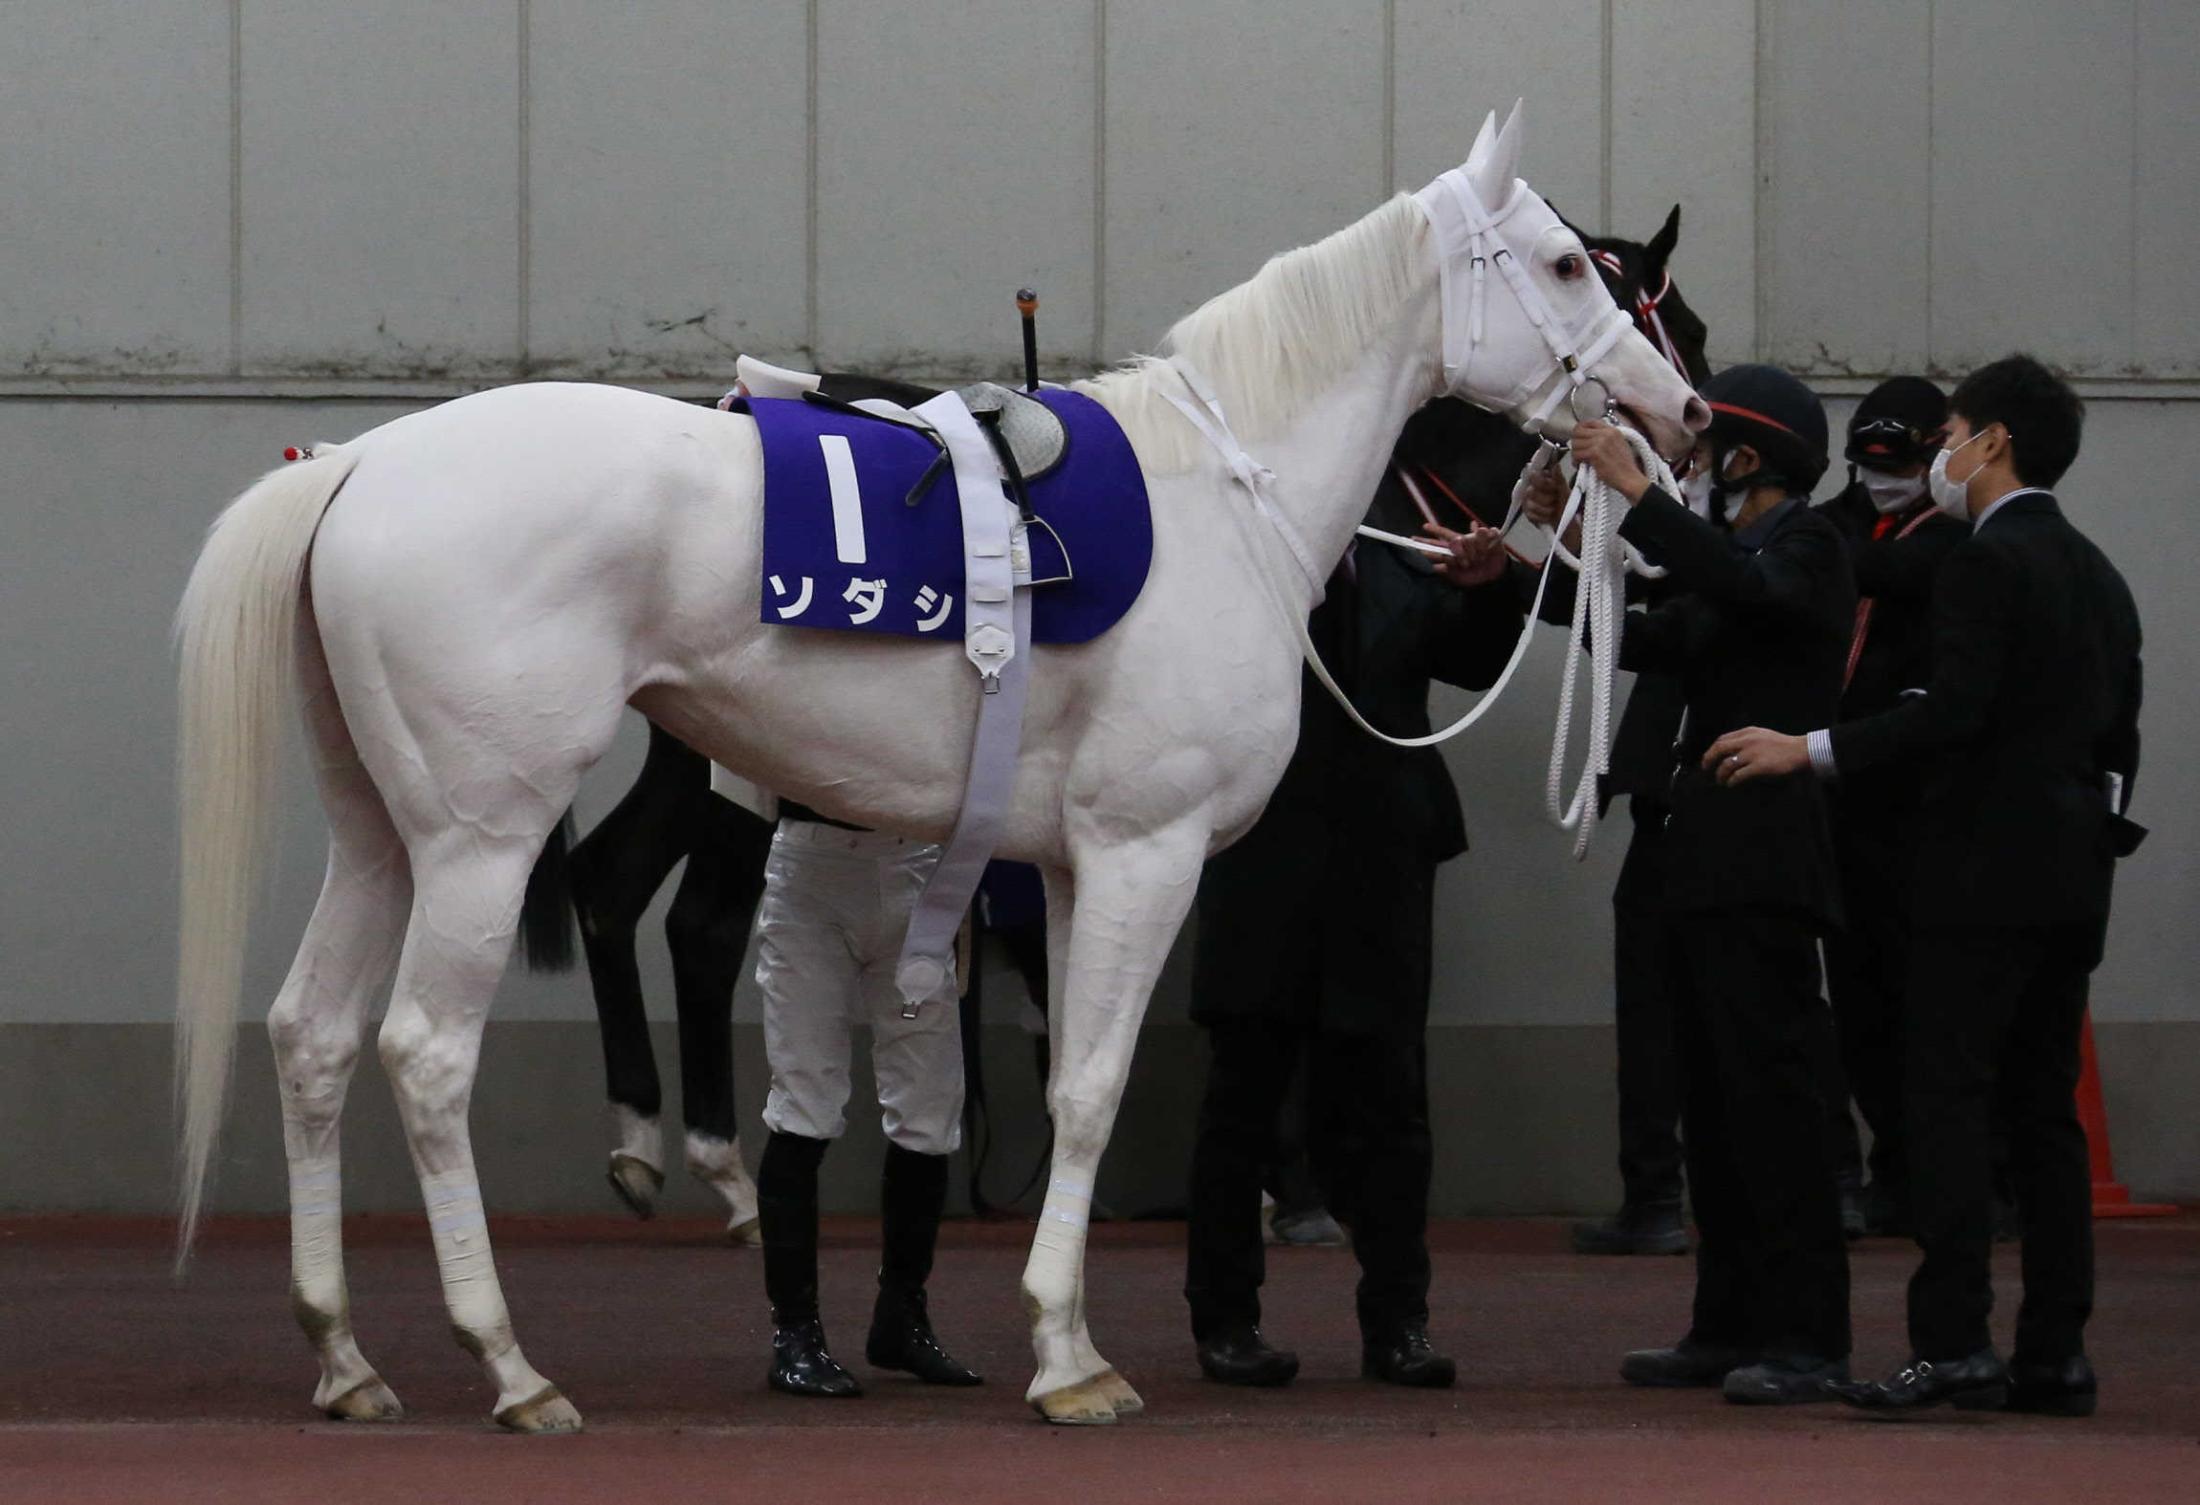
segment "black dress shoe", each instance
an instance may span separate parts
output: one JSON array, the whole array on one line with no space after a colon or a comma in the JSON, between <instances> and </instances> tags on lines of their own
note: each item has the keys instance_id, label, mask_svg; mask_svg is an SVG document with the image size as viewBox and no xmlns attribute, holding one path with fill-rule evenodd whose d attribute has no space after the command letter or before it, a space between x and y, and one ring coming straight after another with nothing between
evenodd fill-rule
<instances>
[{"instance_id":1,"label":"black dress shoe","mask_svg":"<svg viewBox=\"0 0 2200 1505\"><path fill-rule=\"evenodd\" d=\"M2067 1417L2093 1416L2097 1406L2097 1379L2087 1359L2081 1355L2057 1364L2036 1364L2019 1360L2009 1365L2009 1384L2003 1409L2010 1412Z\"/></svg>"},{"instance_id":2,"label":"black dress shoe","mask_svg":"<svg viewBox=\"0 0 2200 1505\"><path fill-rule=\"evenodd\" d=\"M1256 1326L1249 1325L1221 1331L1199 1340L1197 1348L1198 1365L1206 1378L1225 1384L1267 1388L1288 1385L1300 1370L1297 1354L1269 1347Z\"/></svg>"},{"instance_id":3,"label":"black dress shoe","mask_svg":"<svg viewBox=\"0 0 2200 1505\"><path fill-rule=\"evenodd\" d=\"M1422 1325L1413 1324L1384 1339L1374 1340L1363 1339L1362 1378L1413 1388L1450 1388L1456 1381L1456 1366L1453 1358L1435 1353Z\"/></svg>"},{"instance_id":4,"label":"black dress shoe","mask_svg":"<svg viewBox=\"0 0 2200 1505\"><path fill-rule=\"evenodd\" d=\"M1833 1400L1830 1384L1849 1381L1850 1371L1846 1360L1827 1361L1813 1356L1770 1356L1732 1370L1722 1379L1721 1390L1727 1402L1749 1405L1791 1405Z\"/></svg>"},{"instance_id":5,"label":"black dress shoe","mask_svg":"<svg viewBox=\"0 0 2200 1505\"><path fill-rule=\"evenodd\" d=\"M1574 1224L1570 1234L1575 1253L1594 1255L1676 1255L1688 1252L1689 1243L1679 1203L1639 1205L1629 1203L1612 1217Z\"/></svg>"},{"instance_id":6,"label":"black dress shoe","mask_svg":"<svg viewBox=\"0 0 2200 1505\"><path fill-rule=\"evenodd\" d=\"M813 1318L775 1329L773 1340L774 1359L768 1382L771 1388L792 1395L826 1398L850 1398L862 1395L860 1384L829 1354L821 1322Z\"/></svg>"},{"instance_id":7,"label":"black dress shoe","mask_svg":"<svg viewBox=\"0 0 2200 1505\"><path fill-rule=\"evenodd\" d=\"M866 1346L866 1360L877 1368L909 1373L926 1384L967 1387L983 1384L982 1377L954 1359L942 1348L929 1322L924 1289L909 1290L881 1289Z\"/></svg>"},{"instance_id":8,"label":"black dress shoe","mask_svg":"<svg viewBox=\"0 0 2200 1505\"><path fill-rule=\"evenodd\" d=\"M1756 1361L1757 1354L1736 1346L1701 1342L1687 1336L1672 1347L1633 1351L1625 1356L1619 1369L1623 1380L1632 1385L1655 1388L1708 1388L1722 1385L1728 1373Z\"/></svg>"},{"instance_id":9,"label":"black dress shoe","mask_svg":"<svg viewBox=\"0 0 2200 1505\"><path fill-rule=\"evenodd\" d=\"M1893 1414L1910 1413L1951 1402L1966 1409L1992 1409L2002 1405L2009 1379L2008 1369L1990 1347L1964 1358L1946 1361L1914 1360L1886 1381L1835 1383L1828 1387L1843 1401L1865 1410Z\"/></svg>"}]
</instances>

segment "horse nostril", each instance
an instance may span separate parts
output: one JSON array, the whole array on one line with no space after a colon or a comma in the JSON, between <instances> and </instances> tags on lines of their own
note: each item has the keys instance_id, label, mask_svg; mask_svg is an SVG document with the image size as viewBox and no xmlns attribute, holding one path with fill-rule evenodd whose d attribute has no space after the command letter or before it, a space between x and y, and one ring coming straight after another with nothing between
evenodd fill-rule
<instances>
[{"instance_id":1,"label":"horse nostril","mask_svg":"<svg viewBox=\"0 0 2200 1505\"><path fill-rule=\"evenodd\" d=\"M1691 395L1684 407L1682 418L1683 425L1690 434L1697 434L1709 427L1712 415L1708 405L1699 397Z\"/></svg>"}]
</instances>

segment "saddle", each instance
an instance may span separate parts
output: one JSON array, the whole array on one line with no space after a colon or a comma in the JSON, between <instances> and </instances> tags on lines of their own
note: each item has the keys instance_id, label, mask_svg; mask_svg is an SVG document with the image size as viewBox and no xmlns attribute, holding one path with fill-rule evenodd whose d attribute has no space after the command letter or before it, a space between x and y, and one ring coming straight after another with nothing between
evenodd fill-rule
<instances>
[{"instance_id":1,"label":"saddle","mask_svg":"<svg viewBox=\"0 0 2200 1505\"><path fill-rule=\"evenodd\" d=\"M784 398L752 395L744 408L757 425L764 461L763 620L778 625L956 639L962 634L967 560L957 489L938 436L913 408L882 398ZM1018 488L1002 461L1002 483L1013 495L1029 555L1019 577L1034 587L1034 638L1041 643L1088 642L1119 620L1141 593L1151 559L1152 522L1142 473L1127 440L1103 407L1080 394L1048 388L1036 399L1017 398L1010 412L1027 403L1045 413L1046 449L1028 450L1037 471ZM825 393L861 389L827 377Z\"/></svg>"},{"instance_id":2,"label":"saddle","mask_svg":"<svg viewBox=\"0 0 2200 1505\"><path fill-rule=\"evenodd\" d=\"M978 672L982 691L961 812L945 849L914 909L895 976L910 1018L948 976L953 937L1002 829L1013 781L1033 644L1087 642L1116 623L1140 595L1152 560L1152 518L1137 455L1112 415L1091 397L1057 387L1030 395L987 381L932 395L909 384L785 371L743 358L741 388L720 406L739 407L754 421L764 462L761 616L766 624L907 636L957 644Z\"/></svg>"},{"instance_id":3,"label":"saddle","mask_svg":"<svg viewBox=\"0 0 2200 1505\"><path fill-rule=\"evenodd\" d=\"M744 393L753 398L801 400L858 411L926 433L938 442L931 425L913 410L943 393L943 389L858 373L813 374L780 367L741 354L735 363L739 387L720 400L721 409L730 409ZM1062 419L1039 398L995 382L981 381L951 389L979 422L1001 460L1010 487L1026 520L1032 517L1026 486L1057 469L1068 451L1068 430ZM933 466L924 473L906 500L914 507L948 463L943 443Z\"/></svg>"}]
</instances>

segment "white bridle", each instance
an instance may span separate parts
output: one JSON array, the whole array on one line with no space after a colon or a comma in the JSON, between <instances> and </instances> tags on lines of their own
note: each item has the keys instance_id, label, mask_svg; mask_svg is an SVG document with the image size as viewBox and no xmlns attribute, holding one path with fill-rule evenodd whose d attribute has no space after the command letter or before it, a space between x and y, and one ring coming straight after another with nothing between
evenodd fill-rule
<instances>
[{"instance_id":1,"label":"white bridle","mask_svg":"<svg viewBox=\"0 0 2200 1505\"><path fill-rule=\"evenodd\" d=\"M1551 354L1552 367L1515 385L1499 410L1515 413L1547 385L1549 390L1524 422L1539 435L1560 400L1567 400L1576 422L1610 418L1616 405L1610 388L1595 370L1633 324L1608 295L1573 327L1563 321L1531 279L1502 230L1532 192L1517 178L1505 206L1494 215L1486 210L1464 169L1452 169L1414 195L1437 240L1442 357L1449 391L1463 390L1484 340L1487 267L1494 263ZM1662 573L1623 556L1616 532L1620 514L1601 478L1586 470L1577 474L1568 504L1553 534L1554 551L1582 572L1573 623L1576 641L1590 624L1592 683L1590 748L1570 807L1562 809L1562 770L1572 719L1574 664L1565 673L1547 785L1548 812L1560 825L1577 831L1575 856L1584 856L1597 819L1596 785L1608 768L1610 714L1625 570L1632 564L1650 574ZM1186 391L1163 393L1215 450L1309 581L1317 604L1327 584L1304 538L1267 494L1275 476L1240 444L1210 383L1189 358L1179 353L1167 358ZM1371 725L1328 672L1302 615L1268 573L1269 552L1253 541L1257 566L1295 630L1305 662L1346 715L1364 732L1400 749L1437 745L1465 732L1497 704L1525 656L1550 575L1545 568L1513 651L1498 679L1458 721L1423 736L1401 739ZM1670 470L1643 436L1621 427L1656 484L1675 489ZM1447 558L1445 547L1361 526L1358 533ZM1581 562L1573 559L1557 541L1579 511L1584 524ZM1600 412L1583 414L1579 394L1593 383L1603 398Z\"/></svg>"},{"instance_id":2,"label":"white bridle","mask_svg":"<svg viewBox=\"0 0 2200 1505\"><path fill-rule=\"evenodd\" d=\"M1608 294L1572 327L1560 317L1522 264L1521 255L1505 235L1506 224L1534 194L1517 178L1505 204L1493 214L1483 204L1465 168L1445 172L1413 196L1435 236L1439 273L1444 371L1448 387L1455 392L1469 390L1476 355L1484 341L1488 270L1494 265L1551 354L1555 369L1524 380L1490 405L1510 414L1523 408L1545 385L1550 389L1523 420L1523 426L1539 435L1560 401L1566 400L1576 421L1609 417L1615 406L1610 386L1596 369L1633 324ZM1600 411L1583 413L1579 395L1592 383L1603 396Z\"/></svg>"}]
</instances>

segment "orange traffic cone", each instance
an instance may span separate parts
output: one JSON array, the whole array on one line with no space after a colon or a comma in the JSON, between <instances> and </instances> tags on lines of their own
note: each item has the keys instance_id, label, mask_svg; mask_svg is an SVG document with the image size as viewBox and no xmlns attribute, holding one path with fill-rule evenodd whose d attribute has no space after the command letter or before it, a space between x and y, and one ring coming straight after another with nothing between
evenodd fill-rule
<instances>
[{"instance_id":1,"label":"orange traffic cone","mask_svg":"<svg viewBox=\"0 0 2200 1505\"><path fill-rule=\"evenodd\" d=\"M2083 1021L2081 1039L2081 1076L2076 1095L2076 1104L2089 1147L2093 1214L2097 1219L2166 1216L2176 1213L2174 1205L2134 1203L2126 1187L2115 1176L2089 1011Z\"/></svg>"}]
</instances>

